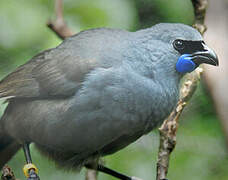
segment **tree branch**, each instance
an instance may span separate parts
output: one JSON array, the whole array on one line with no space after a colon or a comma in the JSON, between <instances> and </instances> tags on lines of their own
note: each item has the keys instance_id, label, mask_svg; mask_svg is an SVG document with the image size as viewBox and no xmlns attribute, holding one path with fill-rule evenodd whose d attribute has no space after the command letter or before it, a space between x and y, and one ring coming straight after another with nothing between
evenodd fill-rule
<instances>
[{"instance_id":1,"label":"tree branch","mask_svg":"<svg viewBox=\"0 0 228 180\"><path fill-rule=\"evenodd\" d=\"M195 27L202 35L206 30L207 28L204 23L206 12L206 11L208 4L208 0L192 0L193 5L194 7L195 21L193 25L194 29Z\"/></svg>"},{"instance_id":2,"label":"tree branch","mask_svg":"<svg viewBox=\"0 0 228 180\"><path fill-rule=\"evenodd\" d=\"M55 3L55 8L56 20L54 21L48 21L47 25L59 38L64 39L67 37L69 37L73 35L72 31L69 29L64 20L63 15L63 5L62 0L56 0Z\"/></svg>"},{"instance_id":3,"label":"tree branch","mask_svg":"<svg viewBox=\"0 0 228 180\"><path fill-rule=\"evenodd\" d=\"M170 156L175 147L176 143L176 136L178 128L178 121L181 114L188 101L190 100L195 91L197 87L198 82L200 79L203 70L202 68L198 68L192 73L187 76L185 82L181 88L180 94L180 98L176 107L170 115L164 122L160 128L159 127L160 139L160 143L158 155L157 168L157 175L156 179L158 180L162 180L166 179L168 171L169 163ZM206 27L204 23L205 16L208 2L207 0L192 0L192 1L194 8L195 18L195 22L193 26L195 28L202 34L206 31Z\"/></svg>"}]
</instances>

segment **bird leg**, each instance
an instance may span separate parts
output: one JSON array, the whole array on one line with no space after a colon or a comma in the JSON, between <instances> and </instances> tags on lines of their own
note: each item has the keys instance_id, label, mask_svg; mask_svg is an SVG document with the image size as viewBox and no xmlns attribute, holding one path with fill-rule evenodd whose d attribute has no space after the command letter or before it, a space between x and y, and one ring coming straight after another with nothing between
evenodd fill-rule
<instances>
[{"instance_id":1,"label":"bird leg","mask_svg":"<svg viewBox=\"0 0 228 180\"><path fill-rule=\"evenodd\" d=\"M131 177L118 172L108 168L100 164L97 164L96 166L89 164L85 165L86 168L93 169L104 173L112 176L117 178L121 180L140 180L139 178L135 177Z\"/></svg>"},{"instance_id":2,"label":"bird leg","mask_svg":"<svg viewBox=\"0 0 228 180\"><path fill-rule=\"evenodd\" d=\"M29 178L26 180L40 180L39 176L36 174L38 174L38 170L34 164L32 164L32 160L30 152L29 145L30 144L26 143L24 144L23 145L23 149L26 160L26 164L23 168L24 173L27 178Z\"/></svg>"}]
</instances>

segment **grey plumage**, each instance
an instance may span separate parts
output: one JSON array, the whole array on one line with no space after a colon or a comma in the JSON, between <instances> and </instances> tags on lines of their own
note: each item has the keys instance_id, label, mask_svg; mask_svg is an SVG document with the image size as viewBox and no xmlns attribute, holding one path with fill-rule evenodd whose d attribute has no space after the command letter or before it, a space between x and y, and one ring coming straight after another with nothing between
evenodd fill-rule
<instances>
[{"instance_id":1,"label":"grey plumage","mask_svg":"<svg viewBox=\"0 0 228 180\"><path fill-rule=\"evenodd\" d=\"M176 71L175 65L180 54L173 48L172 43L175 39L196 40L202 40L201 35L191 27L180 24L159 24L151 28L134 32L102 28L85 31L67 39L57 47L40 53L25 64L19 67L0 82L0 97L8 97L9 104L0 122L0 129L5 137L10 137L8 144L15 143L33 142L44 153L56 160L59 164L69 167L80 167L92 159L115 152L133 142L159 125L171 112L178 100L179 82L182 75Z\"/></svg>"}]
</instances>

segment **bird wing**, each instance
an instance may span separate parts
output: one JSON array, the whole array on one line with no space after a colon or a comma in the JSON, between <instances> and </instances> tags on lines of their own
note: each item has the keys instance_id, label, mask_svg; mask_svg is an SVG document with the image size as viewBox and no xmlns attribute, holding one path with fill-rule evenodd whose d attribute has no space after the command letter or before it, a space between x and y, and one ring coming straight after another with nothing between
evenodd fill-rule
<instances>
[{"instance_id":1,"label":"bird wing","mask_svg":"<svg viewBox=\"0 0 228 180\"><path fill-rule=\"evenodd\" d=\"M121 51L120 44L128 32L126 31L108 29L104 28L94 29L80 32L76 35L66 39L58 47L44 51L34 57L25 64L19 67L0 82L0 97L31 98L47 98L68 97L73 95L80 88L85 77L90 71L97 67L109 68L112 64L103 61L103 59L110 62L106 52L113 51L114 47L117 47L117 51ZM116 57L115 63L120 58ZM115 53L117 57L121 53ZM107 58L102 58L104 56Z\"/></svg>"},{"instance_id":2,"label":"bird wing","mask_svg":"<svg viewBox=\"0 0 228 180\"><path fill-rule=\"evenodd\" d=\"M89 71L93 69L96 63L95 59L91 59L81 58L80 56L74 57L74 55L70 55L61 51L61 49L54 48L43 52L34 57L29 61L25 64L19 67L13 72L4 78L0 83L0 97L15 98L49 98L68 97L74 94L80 87L81 83L85 76Z\"/></svg>"}]
</instances>

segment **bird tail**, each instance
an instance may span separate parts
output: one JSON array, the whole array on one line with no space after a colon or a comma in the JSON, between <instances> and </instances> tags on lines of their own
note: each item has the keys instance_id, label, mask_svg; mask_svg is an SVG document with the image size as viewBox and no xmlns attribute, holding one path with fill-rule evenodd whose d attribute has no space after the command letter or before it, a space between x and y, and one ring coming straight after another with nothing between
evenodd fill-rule
<instances>
[{"instance_id":1,"label":"bird tail","mask_svg":"<svg viewBox=\"0 0 228 180\"><path fill-rule=\"evenodd\" d=\"M2 131L1 127L0 128L0 169L2 169L2 168L16 153L20 148L22 146L18 143L12 138L8 135ZM1 123L0 125L1 126Z\"/></svg>"}]
</instances>

